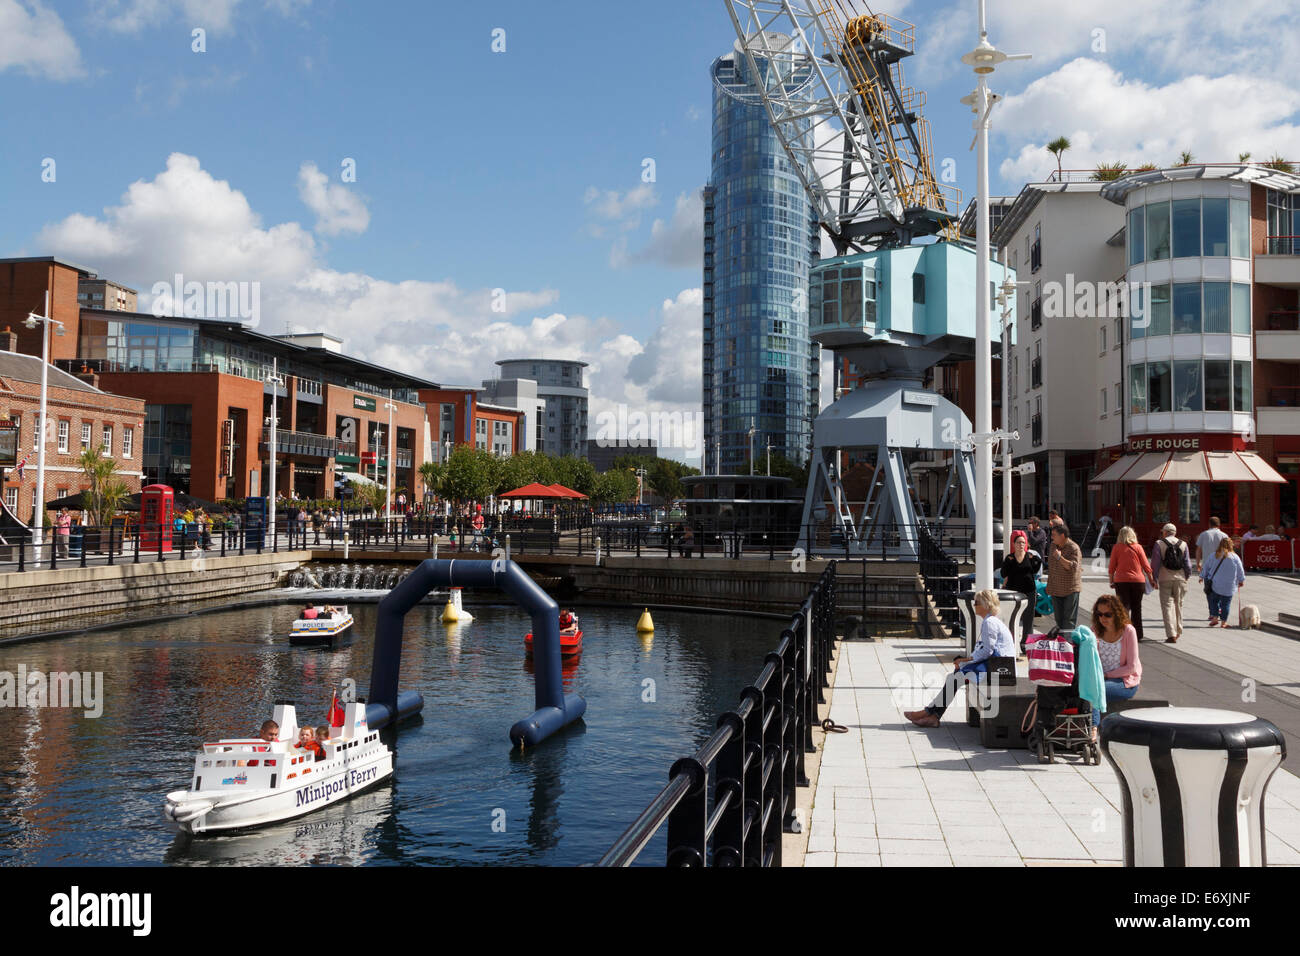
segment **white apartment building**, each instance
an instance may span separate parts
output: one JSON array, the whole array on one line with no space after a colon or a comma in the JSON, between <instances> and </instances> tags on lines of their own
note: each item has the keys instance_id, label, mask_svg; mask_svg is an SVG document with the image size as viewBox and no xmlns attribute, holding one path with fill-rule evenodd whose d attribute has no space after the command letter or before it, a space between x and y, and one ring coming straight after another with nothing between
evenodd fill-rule
<instances>
[{"instance_id":1,"label":"white apartment building","mask_svg":"<svg viewBox=\"0 0 1300 956\"><path fill-rule=\"evenodd\" d=\"M1093 517L1088 487L1099 450L1120 444L1123 440L1124 319L1106 288L1125 280L1124 210L1101 198L1101 182L1027 183L992 233L993 243L1023 285L1018 289L1016 343L1003 374L1009 374L1009 408L1003 411L1005 426L1021 435L1012 445L1015 465L1034 462L1035 472L1013 479L1014 512L1021 518L1056 508L1079 533Z\"/></svg>"}]
</instances>

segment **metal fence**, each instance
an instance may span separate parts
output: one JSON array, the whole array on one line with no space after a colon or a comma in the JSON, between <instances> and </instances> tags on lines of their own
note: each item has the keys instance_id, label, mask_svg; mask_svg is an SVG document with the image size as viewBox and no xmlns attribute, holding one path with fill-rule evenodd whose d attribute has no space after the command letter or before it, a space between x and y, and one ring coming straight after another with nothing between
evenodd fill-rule
<instances>
[{"instance_id":1,"label":"metal fence","mask_svg":"<svg viewBox=\"0 0 1300 956\"><path fill-rule=\"evenodd\" d=\"M813 752L812 734L819 702L824 702L834 641L836 568L832 561L795 613L753 684L742 691L737 708L718 717L717 730L693 756L675 761L669 772L669 782L600 860L599 866L630 866L664 823L668 823L666 864L670 866L781 866L781 833L793 831L797 787L808 785L804 763L806 754Z\"/></svg>"}]
</instances>

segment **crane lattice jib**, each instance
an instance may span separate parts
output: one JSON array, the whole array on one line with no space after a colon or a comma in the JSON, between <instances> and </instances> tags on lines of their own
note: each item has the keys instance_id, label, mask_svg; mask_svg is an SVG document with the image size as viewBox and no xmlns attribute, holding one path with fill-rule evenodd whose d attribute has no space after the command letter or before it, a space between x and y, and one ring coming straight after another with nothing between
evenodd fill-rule
<instances>
[{"instance_id":1,"label":"crane lattice jib","mask_svg":"<svg viewBox=\"0 0 1300 956\"><path fill-rule=\"evenodd\" d=\"M959 208L959 195L954 189L939 186L933 173L928 123L919 115L925 96L905 86L899 58L914 52L914 26L886 15L859 14L850 0L725 0L751 77L764 77L761 93L772 127L795 166L824 226L838 245L846 245L853 223L869 220L892 222L906 241L905 210L918 208L935 211L945 238L956 239L955 220L942 214ZM811 93L791 97L789 90L795 56L814 73Z\"/></svg>"},{"instance_id":2,"label":"crane lattice jib","mask_svg":"<svg viewBox=\"0 0 1300 956\"><path fill-rule=\"evenodd\" d=\"M857 94L840 60L813 54L833 48L833 38L822 21L820 10L786 0L725 0L749 77L757 83L772 129L791 160L823 226L838 242L852 223L871 213L901 224L905 205L880 139L870 135L843 135L863 126L855 105ZM811 82L802 85L794 81L797 72L811 70Z\"/></svg>"}]
</instances>

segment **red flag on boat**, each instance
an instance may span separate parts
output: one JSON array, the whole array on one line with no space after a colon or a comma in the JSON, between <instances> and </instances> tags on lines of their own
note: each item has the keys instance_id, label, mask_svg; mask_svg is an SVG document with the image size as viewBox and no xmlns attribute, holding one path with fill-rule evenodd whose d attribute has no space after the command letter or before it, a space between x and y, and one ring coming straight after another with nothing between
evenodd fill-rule
<instances>
[{"instance_id":1,"label":"red flag on boat","mask_svg":"<svg viewBox=\"0 0 1300 956\"><path fill-rule=\"evenodd\" d=\"M343 727L345 715L343 709L338 704L336 691L332 695L332 700L329 712L329 719L331 727Z\"/></svg>"}]
</instances>

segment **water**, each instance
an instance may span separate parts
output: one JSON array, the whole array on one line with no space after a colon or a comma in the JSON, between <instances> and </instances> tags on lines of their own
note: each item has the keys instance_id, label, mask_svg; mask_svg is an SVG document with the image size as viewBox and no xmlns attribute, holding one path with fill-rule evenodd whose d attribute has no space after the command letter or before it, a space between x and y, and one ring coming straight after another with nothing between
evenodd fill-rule
<instances>
[{"instance_id":1,"label":"water","mask_svg":"<svg viewBox=\"0 0 1300 956\"><path fill-rule=\"evenodd\" d=\"M164 793L187 785L197 746L222 736L252 736L278 697L295 699L301 721L322 722L332 688L351 675L363 694L369 679L375 607L356 603L353 637L336 650L288 647L286 637L297 606L250 608L0 650L0 671L103 671L105 706L99 720L67 709L0 709L0 864L508 864L571 865L595 861L663 786L672 760L691 753L711 732L718 714L733 707L779 638L780 622L687 613L658 612L653 638L636 635L634 609L580 609L585 653L565 681L589 702L585 720L523 755L509 746L508 727L534 710L533 680L525 667L522 644L528 617L514 607L473 607L473 623L443 626L438 606L418 606L407 618L401 685L425 695L423 719L388 736L396 755L395 776L366 794L284 824L234 836L182 837L166 828L160 811ZM662 830L640 859L660 865L665 858Z\"/></svg>"}]
</instances>

